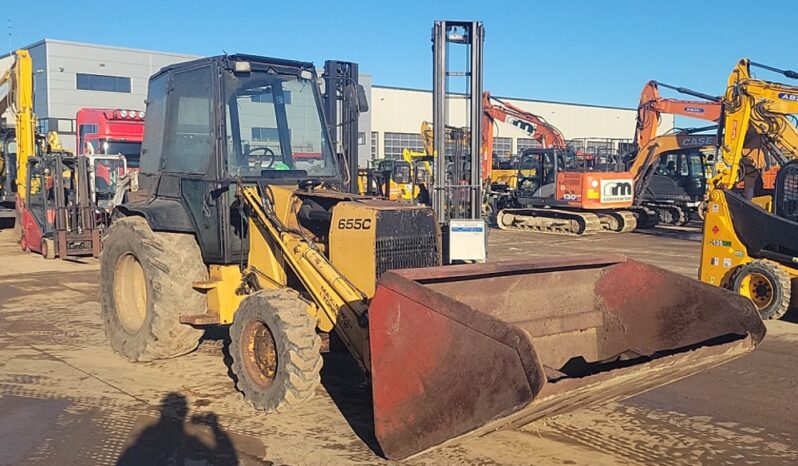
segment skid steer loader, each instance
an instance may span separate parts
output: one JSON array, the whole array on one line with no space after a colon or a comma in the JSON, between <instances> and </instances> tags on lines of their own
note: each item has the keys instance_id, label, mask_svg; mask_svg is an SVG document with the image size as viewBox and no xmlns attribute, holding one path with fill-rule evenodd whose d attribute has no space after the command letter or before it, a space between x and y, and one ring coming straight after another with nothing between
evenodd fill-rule
<instances>
[{"instance_id":1,"label":"skid steer loader","mask_svg":"<svg viewBox=\"0 0 798 466\"><path fill-rule=\"evenodd\" d=\"M204 325L229 325L231 364L237 387L257 409L279 413L310 398L320 385L320 332L335 331L371 379L375 434L386 457L400 460L461 437L525 422L593 402L630 396L752 351L766 332L758 315L745 297L621 257L549 259L545 261L441 266L440 230L431 209L345 193L326 129L314 67L309 63L244 55L203 58L166 67L150 79L139 187L145 200L119 205L104 243L100 276L102 319L112 348L134 362L178 356L196 349Z\"/></svg>"}]
</instances>

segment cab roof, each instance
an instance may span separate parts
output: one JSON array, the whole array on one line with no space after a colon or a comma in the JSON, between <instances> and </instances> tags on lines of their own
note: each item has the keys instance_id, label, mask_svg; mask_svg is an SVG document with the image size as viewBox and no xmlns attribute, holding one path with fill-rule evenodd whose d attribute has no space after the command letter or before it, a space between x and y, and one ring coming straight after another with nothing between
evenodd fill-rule
<instances>
[{"instance_id":1,"label":"cab roof","mask_svg":"<svg viewBox=\"0 0 798 466\"><path fill-rule=\"evenodd\" d=\"M182 62L166 66L162 68L150 78L152 79L164 74L174 72L191 69L207 64L216 64L223 68L232 70L236 61L245 61L250 63L253 70L267 70L271 69L280 74L290 74L295 75L304 70L311 70L315 75L315 66L310 62L245 54L235 54L231 55L220 55Z\"/></svg>"}]
</instances>

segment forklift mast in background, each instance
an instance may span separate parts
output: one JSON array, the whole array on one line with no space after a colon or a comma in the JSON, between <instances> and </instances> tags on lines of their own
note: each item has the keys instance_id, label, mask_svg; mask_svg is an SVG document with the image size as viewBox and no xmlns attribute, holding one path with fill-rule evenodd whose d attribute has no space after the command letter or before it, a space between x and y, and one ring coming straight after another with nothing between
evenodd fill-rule
<instances>
[{"instance_id":1,"label":"forklift mast in background","mask_svg":"<svg viewBox=\"0 0 798 466\"><path fill-rule=\"evenodd\" d=\"M352 193L358 193L358 157L359 135L358 120L361 113L368 111L368 105L364 90L359 83L358 63L333 60L326 60L323 77L325 81L324 104L327 123L332 141L334 150L341 151L343 164L345 188Z\"/></svg>"},{"instance_id":2,"label":"forklift mast in background","mask_svg":"<svg viewBox=\"0 0 798 466\"><path fill-rule=\"evenodd\" d=\"M485 253L486 226L482 218L481 144L483 73L483 56L484 28L482 23L477 21L440 21L435 21L432 34L433 50L433 133L434 155L432 205L438 222L442 227L444 243L444 252L447 262L472 261L482 262L486 260ZM458 127L472 136L463 144L464 138L456 138L456 142L447 144L446 131L447 127ZM453 112L465 111L465 121L451 121Z\"/></svg>"}]
</instances>

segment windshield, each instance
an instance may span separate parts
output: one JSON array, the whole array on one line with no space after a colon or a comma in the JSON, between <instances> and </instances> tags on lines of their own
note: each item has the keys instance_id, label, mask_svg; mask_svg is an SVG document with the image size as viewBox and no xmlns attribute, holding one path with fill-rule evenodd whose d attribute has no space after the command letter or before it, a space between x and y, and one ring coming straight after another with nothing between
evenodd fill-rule
<instances>
[{"instance_id":1,"label":"windshield","mask_svg":"<svg viewBox=\"0 0 798 466\"><path fill-rule=\"evenodd\" d=\"M339 173L326 133L317 99L315 81L294 76L276 75L263 72L253 72L243 75L226 74L225 86L227 142L227 171L233 177L260 177L268 174L279 177L279 171L285 171L287 176L338 177Z\"/></svg>"},{"instance_id":2,"label":"windshield","mask_svg":"<svg viewBox=\"0 0 798 466\"><path fill-rule=\"evenodd\" d=\"M100 145L101 149L99 153L114 155L119 154L124 155L129 168L138 168L139 164L141 148L141 142L118 141L108 140L102 140Z\"/></svg>"},{"instance_id":3,"label":"windshield","mask_svg":"<svg viewBox=\"0 0 798 466\"><path fill-rule=\"evenodd\" d=\"M94 168L94 180L95 184L94 189L96 194L102 198L109 195L113 195L116 190L116 186L120 178L124 175L125 169L125 165L123 159L110 159L96 158L93 160Z\"/></svg>"}]
</instances>

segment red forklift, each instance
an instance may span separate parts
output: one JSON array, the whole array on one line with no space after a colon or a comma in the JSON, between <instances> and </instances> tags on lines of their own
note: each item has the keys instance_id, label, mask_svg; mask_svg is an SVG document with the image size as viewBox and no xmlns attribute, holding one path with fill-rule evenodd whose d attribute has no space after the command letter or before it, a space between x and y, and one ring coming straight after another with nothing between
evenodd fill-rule
<instances>
[{"instance_id":1,"label":"red forklift","mask_svg":"<svg viewBox=\"0 0 798 466\"><path fill-rule=\"evenodd\" d=\"M103 209L99 209L90 187L92 176L88 158L61 151L56 151L32 157L28 160L27 183L28 187L26 203L21 215L22 230L21 247L25 252L38 252L46 259L86 256L98 257L101 249L101 233Z\"/></svg>"}]
</instances>

